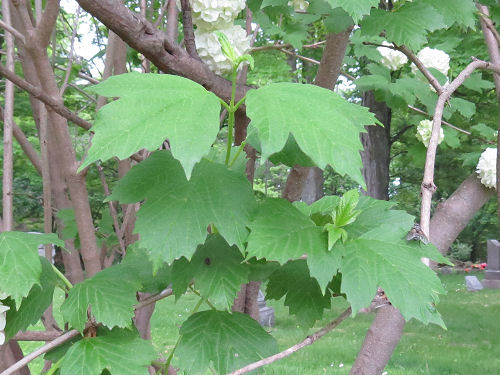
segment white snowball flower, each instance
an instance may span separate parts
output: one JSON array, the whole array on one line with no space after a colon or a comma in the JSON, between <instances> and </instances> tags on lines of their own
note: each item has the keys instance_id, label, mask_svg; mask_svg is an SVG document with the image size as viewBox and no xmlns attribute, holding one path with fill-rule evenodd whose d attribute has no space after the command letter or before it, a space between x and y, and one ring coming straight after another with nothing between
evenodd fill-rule
<instances>
[{"instance_id":1,"label":"white snowball flower","mask_svg":"<svg viewBox=\"0 0 500 375\"><path fill-rule=\"evenodd\" d=\"M232 64L226 56L222 52L220 44L216 35L214 32L206 32L202 29L197 29L195 32L195 37L198 54L203 62L207 64L211 70L218 74L226 74L232 72ZM250 47L250 38L242 27L238 25L232 25L230 27L218 30L225 34L231 43L237 55L241 56L249 51Z\"/></svg>"},{"instance_id":2,"label":"white snowball flower","mask_svg":"<svg viewBox=\"0 0 500 375\"><path fill-rule=\"evenodd\" d=\"M292 6L293 7L295 11L306 11L309 5L309 2L304 0L293 0L288 2L288 6Z\"/></svg>"},{"instance_id":3,"label":"white snowball flower","mask_svg":"<svg viewBox=\"0 0 500 375\"><path fill-rule=\"evenodd\" d=\"M397 70L405 64L406 64L408 60L406 56L401 52L393 49L381 47L377 47L378 52L382 55L380 62L391 70ZM392 45L385 40L382 44L388 46Z\"/></svg>"},{"instance_id":4,"label":"white snowball flower","mask_svg":"<svg viewBox=\"0 0 500 375\"><path fill-rule=\"evenodd\" d=\"M3 345L5 342L5 335L4 331L6 324L6 311L9 310L9 307L2 304L1 301L2 300L6 298L7 298L7 294L3 293L0 292L0 345Z\"/></svg>"},{"instance_id":5,"label":"white snowball flower","mask_svg":"<svg viewBox=\"0 0 500 375\"><path fill-rule=\"evenodd\" d=\"M433 68L439 71L444 75L447 76L450 68L449 64L450 58L448 54L441 50L426 47L419 52L418 51L417 57L423 64L427 68ZM412 70L415 74L419 69L412 63Z\"/></svg>"},{"instance_id":6,"label":"white snowball flower","mask_svg":"<svg viewBox=\"0 0 500 375\"><path fill-rule=\"evenodd\" d=\"M245 0L190 0L192 11L192 18L197 27L205 30L206 32L229 27L238 14L245 8L246 4ZM179 8L180 10L180 4L178 4Z\"/></svg>"},{"instance_id":7,"label":"white snowball flower","mask_svg":"<svg viewBox=\"0 0 500 375\"><path fill-rule=\"evenodd\" d=\"M426 147L428 147L432 132L432 121L428 120L422 120L417 127L417 131L416 136L425 146ZM444 133L442 128L440 128L440 132L438 142L439 145L443 140L444 138Z\"/></svg>"},{"instance_id":8,"label":"white snowball flower","mask_svg":"<svg viewBox=\"0 0 500 375\"><path fill-rule=\"evenodd\" d=\"M478 163L476 168L476 172L477 172L482 184L489 188L496 188L496 168L497 148L487 148L481 155Z\"/></svg>"}]
</instances>

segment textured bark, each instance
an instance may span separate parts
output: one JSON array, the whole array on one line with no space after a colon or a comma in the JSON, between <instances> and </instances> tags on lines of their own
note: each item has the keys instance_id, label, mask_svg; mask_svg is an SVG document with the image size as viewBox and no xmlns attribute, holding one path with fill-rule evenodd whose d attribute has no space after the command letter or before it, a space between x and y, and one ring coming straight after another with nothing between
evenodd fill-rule
<instances>
[{"instance_id":1,"label":"textured bark","mask_svg":"<svg viewBox=\"0 0 500 375\"><path fill-rule=\"evenodd\" d=\"M389 183L390 145L390 133L391 111L389 107L383 102L376 102L373 91L364 92L363 99L363 106L367 107L377 118L385 126L366 126L367 133L361 134L361 139L364 149L361 154L363 165L362 171L367 187L366 194L376 199L385 200L389 199L388 191Z\"/></svg>"},{"instance_id":2,"label":"textured bark","mask_svg":"<svg viewBox=\"0 0 500 375\"><path fill-rule=\"evenodd\" d=\"M11 340L7 344L0 346L0 372L4 371L18 361L23 358L23 354L21 349L17 341ZM25 367L18 370L12 375L30 375L29 367Z\"/></svg>"}]
</instances>

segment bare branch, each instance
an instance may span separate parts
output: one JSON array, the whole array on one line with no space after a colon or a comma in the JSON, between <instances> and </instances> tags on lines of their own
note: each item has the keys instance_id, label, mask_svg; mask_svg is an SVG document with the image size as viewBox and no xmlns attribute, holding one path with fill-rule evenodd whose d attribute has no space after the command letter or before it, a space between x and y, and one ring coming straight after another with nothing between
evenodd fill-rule
<instances>
[{"instance_id":1,"label":"bare branch","mask_svg":"<svg viewBox=\"0 0 500 375\"><path fill-rule=\"evenodd\" d=\"M78 28L78 24L81 8L77 7L73 24L72 33L70 43L70 49L68 57L68 61L63 82L60 89L60 94L62 97L68 85L68 82L73 65L74 55L74 45Z\"/></svg>"},{"instance_id":2,"label":"bare branch","mask_svg":"<svg viewBox=\"0 0 500 375\"><path fill-rule=\"evenodd\" d=\"M16 38L24 44L25 44L25 38L23 34L21 33L16 29L10 25L6 23L2 20L0 20L0 28L2 28L9 32Z\"/></svg>"},{"instance_id":3,"label":"bare branch","mask_svg":"<svg viewBox=\"0 0 500 375\"><path fill-rule=\"evenodd\" d=\"M92 124L81 118L64 106L61 98L56 98L46 94L42 89L31 84L18 76L12 71L6 68L0 63L0 74L4 76L11 81L17 86L26 91L34 97L49 106L55 112L86 130L91 128Z\"/></svg>"},{"instance_id":4,"label":"bare branch","mask_svg":"<svg viewBox=\"0 0 500 375\"><path fill-rule=\"evenodd\" d=\"M484 10L485 6L483 5L479 5L479 4L477 5L480 11L479 14L482 22L491 33L495 39L497 43L500 43L500 35L496 29L492 21L489 16L489 13L485 13L481 11Z\"/></svg>"},{"instance_id":5,"label":"bare branch","mask_svg":"<svg viewBox=\"0 0 500 375\"><path fill-rule=\"evenodd\" d=\"M154 23L153 24L154 27L158 27L159 25L162 21L164 17L167 10L169 4L169 0L165 0L164 4L163 5L160 9L158 17Z\"/></svg>"},{"instance_id":6,"label":"bare branch","mask_svg":"<svg viewBox=\"0 0 500 375\"><path fill-rule=\"evenodd\" d=\"M18 341L52 341L60 337L62 333L56 330L50 331L26 331L17 333L12 339Z\"/></svg>"},{"instance_id":7,"label":"bare branch","mask_svg":"<svg viewBox=\"0 0 500 375\"><path fill-rule=\"evenodd\" d=\"M141 301L133 307L137 310L156 302L167 297L171 296L173 293L172 287L171 289L170 287L165 289L159 293L153 295Z\"/></svg>"},{"instance_id":8,"label":"bare branch","mask_svg":"<svg viewBox=\"0 0 500 375\"><path fill-rule=\"evenodd\" d=\"M71 330L50 342L44 345L38 349L27 355L22 359L11 366L1 373L0 375L11 375L38 357L46 353L56 347L66 342L80 334L78 330Z\"/></svg>"},{"instance_id":9,"label":"bare branch","mask_svg":"<svg viewBox=\"0 0 500 375\"><path fill-rule=\"evenodd\" d=\"M178 36L178 9L175 0L165 0L168 7L166 34L168 39L173 41L177 40ZM159 18L157 22L162 19ZM157 26L156 22L154 26Z\"/></svg>"},{"instance_id":10,"label":"bare branch","mask_svg":"<svg viewBox=\"0 0 500 375\"><path fill-rule=\"evenodd\" d=\"M331 331L336 327L351 314L351 308L349 307L341 314L334 320L327 324L327 325L305 339L301 342L281 352L274 355L253 363L235 371L227 375L241 375L254 370L263 366L284 358L313 343Z\"/></svg>"},{"instance_id":11,"label":"bare branch","mask_svg":"<svg viewBox=\"0 0 500 375\"><path fill-rule=\"evenodd\" d=\"M191 14L191 8L189 0L181 0L181 6L183 27L184 39L186 49L189 55L201 61L197 52L196 47L194 33L194 29Z\"/></svg>"}]
</instances>

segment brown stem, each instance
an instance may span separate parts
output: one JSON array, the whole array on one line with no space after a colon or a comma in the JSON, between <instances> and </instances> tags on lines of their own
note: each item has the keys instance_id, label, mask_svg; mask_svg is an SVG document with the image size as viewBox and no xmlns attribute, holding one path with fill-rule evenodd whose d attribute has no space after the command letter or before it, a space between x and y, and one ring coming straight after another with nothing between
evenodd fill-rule
<instances>
[{"instance_id":1,"label":"brown stem","mask_svg":"<svg viewBox=\"0 0 500 375\"><path fill-rule=\"evenodd\" d=\"M70 50L67 65L63 82L60 90L60 94L62 97L65 91L68 86L68 82L73 65L74 55L74 44L77 33L78 28L78 24L81 8L78 6L75 16L73 24L72 33L70 43Z\"/></svg>"},{"instance_id":2,"label":"brown stem","mask_svg":"<svg viewBox=\"0 0 500 375\"><path fill-rule=\"evenodd\" d=\"M194 34L194 30L191 13L191 8L189 0L181 0L181 6L183 27L184 39L185 46L187 51L190 56L200 61L197 51L196 47Z\"/></svg>"},{"instance_id":3,"label":"brown stem","mask_svg":"<svg viewBox=\"0 0 500 375\"><path fill-rule=\"evenodd\" d=\"M178 39L178 11L179 13L175 0L166 0L168 9L166 34L169 39L174 41Z\"/></svg>"},{"instance_id":4,"label":"brown stem","mask_svg":"<svg viewBox=\"0 0 500 375\"><path fill-rule=\"evenodd\" d=\"M52 33L56 23L59 12L59 0L47 0L45 8L41 19L35 31L36 39L38 45L44 48L48 46L50 42Z\"/></svg>"},{"instance_id":5,"label":"brown stem","mask_svg":"<svg viewBox=\"0 0 500 375\"><path fill-rule=\"evenodd\" d=\"M263 366L274 362L282 359L294 353L303 348L312 344L319 339L331 331L336 327L343 321L351 314L351 308L349 307L334 320L327 324L327 325L311 335L307 336L304 340L297 344L281 352L274 355L253 363L242 368L232 372L227 375L241 375L247 373Z\"/></svg>"}]
</instances>

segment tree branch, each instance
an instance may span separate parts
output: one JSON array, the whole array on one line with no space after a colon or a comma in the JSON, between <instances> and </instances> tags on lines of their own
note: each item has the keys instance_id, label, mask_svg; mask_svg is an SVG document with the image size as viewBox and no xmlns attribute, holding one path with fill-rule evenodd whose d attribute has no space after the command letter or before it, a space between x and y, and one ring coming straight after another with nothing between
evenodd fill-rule
<instances>
[{"instance_id":1,"label":"tree branch","mask_svg":"<svg viewBox=\"0 0 500 375\"><path fill-rule=\"evenodd\" d=\"M6 23L2 20L0 20L0 28L2 28L9 32L16 38L24 44L25 44L25 38L23 34L21 33L16 29L10 25Z\"/></svg>"},{"instance_id":2,"label":"tree branch","mask_svg":"<svg viewBox=\"0 0 500 375\"><path fill-rule=\"evenodd\" d=\"M43 14L39 23L36 29L36 37L41 46L47 47L50 42L52 33L59 13L59 0L47 0L45 8Z\"/></svg>"},{"instance_id":3,"label":"tree branch","mask_svg":"<svg viewBox=\"0 0 500 375\"><path fill-rule=\"evenodd\" d=\"M281 352L274 355L253 363L242 368L232 372L227 375L241 375L254 370L263 366L284 358L313 343L331 331L336 327L351 314L351 308L349 307L334 320L327 324L327 325L311 335L306 337L303 341Z\"/></svg>"},{"instance_id":4,"label":"tree branch","mask_svg":"<svg viewBox=\"0 0 500 375\"><path fill-rule=\"evenodd\" d=\"M183 25L184 41L186 48L186 50L190 56L196 59L201 61L197 52L194 34L194 30L191 13L191 8L189 0L181 0L182 21Z\"/></svg>"},{"instance_id":5,"label":"tree branch","mask_svg":"<svg viewBox=\"0 0 500 375\"><path fill-rule=\"evenodd\" d=\"M178 11L177 6L175 0L166 0L167 5L168 9L167 19L166 34L168 39L173 40L177 40L178 36Z\"/></svg>"},{"instance_id":6,"label":"tree branch","mask_svg":"<svg viewBox=\"0 0 500 375\"><path fill-rule=\"evenodd\" d=\"M64 106L61 98L56 98L46 94L42 89L31 84L18 76L12 71L0 64L0 74L2 75L12 82L17 86L26 91L34 97L49 106L55 112L86 130L91 128L92 124L81 118Z\"/></svg>"}]
</instances>

